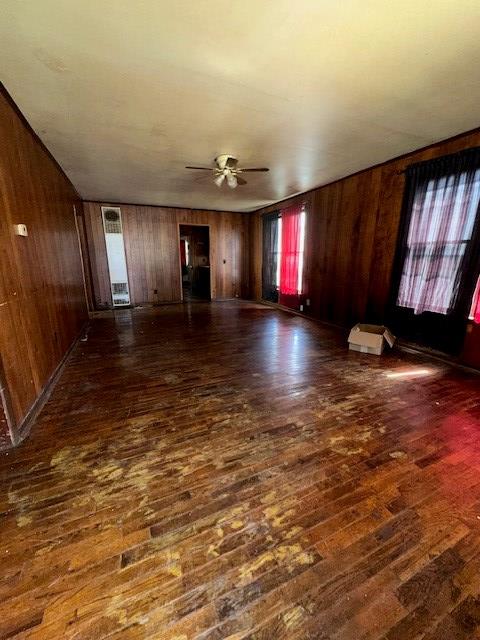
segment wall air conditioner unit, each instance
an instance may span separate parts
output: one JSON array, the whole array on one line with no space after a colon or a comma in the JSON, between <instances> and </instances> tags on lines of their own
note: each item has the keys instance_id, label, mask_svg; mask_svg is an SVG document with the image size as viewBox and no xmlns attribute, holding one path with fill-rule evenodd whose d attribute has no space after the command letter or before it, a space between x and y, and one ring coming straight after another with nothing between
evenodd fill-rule
<instances>
[{"instance_id":1,"label":"wall air conditioner unit","mask_svg":"<svg viewBox=\"0 0 480 640\"><path fill-rule=\"evenodd\" d=\"M101 206L109 273L113 305L115 307L130 306L130 301L127 270L121 215L121 210L117 207L105 207Z\"/></svg>"}]
</instances>

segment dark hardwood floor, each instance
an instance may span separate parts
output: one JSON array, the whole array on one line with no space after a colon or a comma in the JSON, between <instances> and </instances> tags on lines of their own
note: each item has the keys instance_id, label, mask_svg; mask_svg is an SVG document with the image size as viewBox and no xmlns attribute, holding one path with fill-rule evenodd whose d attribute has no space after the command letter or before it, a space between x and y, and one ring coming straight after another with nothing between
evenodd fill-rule
<instances>
[{"instance_id":1,"label":"dark hardwood floor","mask_svg":"<svg viewBox=\"0 0 480 640\"><path fill-rule=\"evenodd\" d=\"M229 302L166 306L148 310L127 311L93 321L88 341L77 346L57 386L27 440L17 450L1 454L0 637L22 639L163 639L414 640L463 640L480 637L480 377L420 357L395 351L380 358L347 351L344 334L293 315L254 304Z\"/></svg>"}]
</instances>

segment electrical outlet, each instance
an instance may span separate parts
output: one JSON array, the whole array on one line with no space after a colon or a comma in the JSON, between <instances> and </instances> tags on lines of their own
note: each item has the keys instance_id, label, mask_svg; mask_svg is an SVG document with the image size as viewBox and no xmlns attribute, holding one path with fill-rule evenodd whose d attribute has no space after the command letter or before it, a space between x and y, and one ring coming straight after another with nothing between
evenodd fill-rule
<instances>
[{"instance_id":1,"label":"electrical outlet","mask_svg":"<svg viewBox=\"0 0 480 640\"><path fill-rule=\"evenodd\" d=\"M303 304L301 304L299 308L299 310L303 312L304 308Z\"/></svg>"}]
</instances>

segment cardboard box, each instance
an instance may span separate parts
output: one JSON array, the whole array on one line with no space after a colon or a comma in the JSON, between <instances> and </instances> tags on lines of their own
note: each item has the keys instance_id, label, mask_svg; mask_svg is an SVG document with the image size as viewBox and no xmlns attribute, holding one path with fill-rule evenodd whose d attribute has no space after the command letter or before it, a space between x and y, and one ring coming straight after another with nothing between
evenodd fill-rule
<instances>
[{"instance_id":1,"label":"cardboard box","mask_svg":"<svg viewBox=\"0 0 480 640\"><path fill-rule=\"evenodd\" d=\"M377 355L381 355L386 343L392 348L395 341L395 338L388 328L382 325L363 324L359 323L351 329L348 340L350 349L364 353L368 353Z\"/></svg>"}]
</instances>

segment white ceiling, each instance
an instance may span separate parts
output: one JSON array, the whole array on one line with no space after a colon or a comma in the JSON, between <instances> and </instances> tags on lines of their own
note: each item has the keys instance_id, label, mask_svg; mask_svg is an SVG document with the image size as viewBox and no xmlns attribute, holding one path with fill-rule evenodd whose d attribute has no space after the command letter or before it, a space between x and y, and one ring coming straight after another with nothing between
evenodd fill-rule
<instances>
[{"instance_id":1,"label":"white ceiling","mask_svg":"<svg viewBox=\"0 0 480 640\"><path fill-rule=\"evenodd\" d=\"M231 210L249 210L339 178L366 167L480 125L480 0L229 0L2 0L0 10L0 61L4 85L85 199ZM242 165L270 166L270 174L248 174L248 185L232 191L225 186L220 190L205 175L184 169L187 164L208 164L219 152L236 155Z\"/></svg>"}]
</instances>

